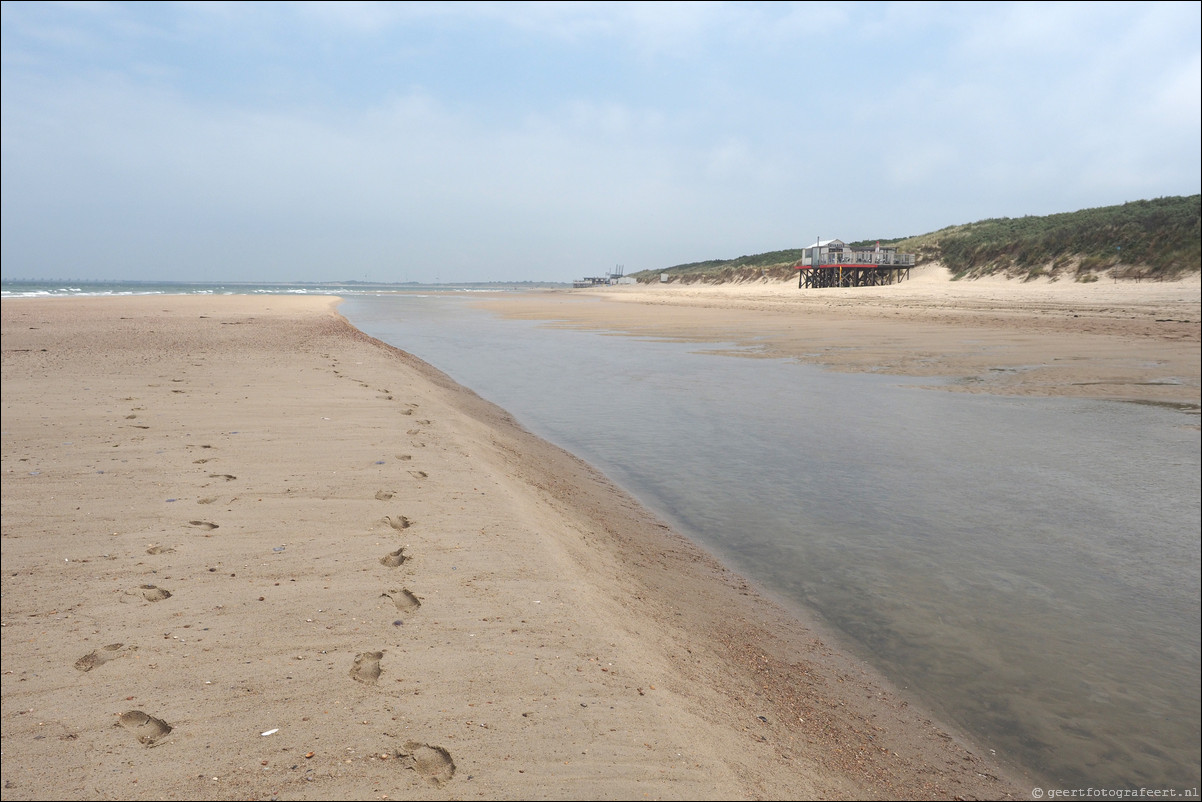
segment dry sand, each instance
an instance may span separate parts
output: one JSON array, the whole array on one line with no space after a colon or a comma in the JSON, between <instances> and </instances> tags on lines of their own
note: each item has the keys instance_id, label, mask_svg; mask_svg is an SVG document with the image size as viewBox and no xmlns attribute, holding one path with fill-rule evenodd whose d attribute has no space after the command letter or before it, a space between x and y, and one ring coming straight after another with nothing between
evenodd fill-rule
<instances>
[{"instance_id":1,"label":"dry sand","mask_svg":"<svg viewBox=\"0 0 1202 802\"><path fill-rule=\"evenodd\" d=\"M12 299L3 301L2 775L6 799L621 799L1026 798L1030 785L831 644L813 625L774 604L578 460L524 431L508 415L422 362L357 332L334 313L332 298L182 296L80 299Z\"/></svg>"},{"instance_id":2,"label":"dry sand","mask_svg":"<svg viewBox=\"0 0 1202 802\"><path fill-rule=\"evenodd\" d=\"M913 279L893 286L800 290L794 281L717 285L652 284L533 294L488 301L489 306L507 316L554 321L559 325L620 331L635 335L734 344L746 355L795 358L836 369L938 378L943 389L1022 395L1067 396L1159 403L1197 410L1200 399L1200 304L1202 285L1197 274L1187 280L1164 283L1103 280L1090 284L1042 281L1027 283L997 279L953 283L944 269L934 266L915 269Z\"/></svg>"}]
</instances>

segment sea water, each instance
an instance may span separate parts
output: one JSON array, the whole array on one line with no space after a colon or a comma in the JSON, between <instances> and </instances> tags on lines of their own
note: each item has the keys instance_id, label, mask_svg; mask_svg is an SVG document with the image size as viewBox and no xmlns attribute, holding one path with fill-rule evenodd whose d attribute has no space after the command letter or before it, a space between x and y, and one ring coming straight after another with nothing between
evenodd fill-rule
<instances>
[{"instance_id":1,"label":"sea water","mask_svg":"<svg viewBox=\"0 0 1202 802\"><path fill-rule=\"evenodd\" d=\"M1054 788L1197 789L1200 759L1200 454L1197 416L1161 407L1089 400L1010 398L918 388L903 377L833 373L788 359L748 358L748 349L651 340L501 318L447 294L348 296L340 311L362 331L416 355L512 413L525 427L585 459L737 570L780 597L816 612L862 656L1005 759L1032 772L1033 782Z\"/></svg>"}]
</instances>

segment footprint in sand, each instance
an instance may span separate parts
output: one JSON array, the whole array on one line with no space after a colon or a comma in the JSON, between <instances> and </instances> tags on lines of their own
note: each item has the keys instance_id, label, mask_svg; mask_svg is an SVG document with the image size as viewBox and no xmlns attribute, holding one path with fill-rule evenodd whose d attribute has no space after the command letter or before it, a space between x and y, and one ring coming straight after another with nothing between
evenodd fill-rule
<instances>
[{"instance_id":1,"label":"footprint in sand","mask_svg":"<svg viewBox=\"0 0 1202 802\"><path fill-rule=\"evenodd\" d=\"M388 567L397 567L401 565L409 559L404 553L404 547L403 547L387 554L380 559L380 563Z\"/></svg>"},{"instance_id":2,"label":"footprint in sand","mask_svg":"<svg viewBox=\"0 0 1202 802\"><path fill-rule=\"evenodd\" d=\"M384 522L397 531L401 531L409 528L412 524L411 520L404 516L385 516Z\"/></svg>"},{"instance_id":3,"label":"footprint in sand","mask_svg":"<svg viewBox=\"0 0 1202 802\"><path fill-rule=\"evenodd\" d=\"M237 477L233 475L227 474L210 474L209 478L223 479L227 481L231 481L236 479Z\"/></svg>"},{"instance_id":4,"label":"footprint in sand","mask_svg":"<svg viewBox=\"0 0 1202 802\"><path fill-rule=\"evenodd\" d=\"M155 543L146 549L146 553L150 555L166 554L175 553L175 547L162 546Z\"/></svg>"},{"instance_id":5,"label":"footprint in sand","mask_svg":"<svg viewBox=\"0 0 1202 802\"><path fill-rule=\"evenodd\" d=\"M455 766L447 749L414 741L407 741L403 751L397 751L396 756L405 768L413 770L426 781L436 786L442 786L452 778L455 772Z\"/></svg>"},{"instance_id":6,"label":"footprint in sand","mask_svg":"<svg viewBox=\"0 0 1202 802\"><path fill-rule=\"evenodd\" d=\"M149 602L157 602L171 597L173 595L169 591L151 584L146 584L132 590L126 591L125 595L130 596L139 597Z\"/></svg>"},{"instance_id":7,"label":"footprint in sand","mask_svg":"<svg viewBox=\"0 0 1202 802\"><path fill-rule=\"evenodd\" d=\"M376 492L375 499L383 501L387 501L392 499L395 494L390 491L381 490Z\"/></svg>"},{"instance_id":8,"label":"footprint in sand","mask_svg":"<svg viewBox=\"0 0 1202 802\"><path fill-rule=\"evenodd\" d=\"M121 642L107 645L91 652L78 659L74 665L80 671L87 672L111 660L122 657L135 650L136 646L126 647Z\"/></svg>"},{"instance_id":9,"label":"footprint in sand","mask_svg":"<svg viewBox=\"0 0 1202 802\"><path fill-rule=\"evenodd\" d=\"M132 731L139 742L148 747L156 746L157 742L172 731L172 726L160 719L150 716L142 711L135 710L126 712L119 717L120 725Z\"/></svg>"},{"instance_id":10,"label":"footprint in sand","mask_svg":"<svg viewBox=\"0 0 1202 802\"><path fill-rule=\"evenodd\" d=\"M383 656L383 651L376 652L365 652L357 655L349 672L352 679L358 682L370 685L375 685L379 678L381 671L379 663Z\"/></svg>"},{"instance_id":11,"label":"footprint in sand","mask_svg":"<svg viewBox=\"0 0 1202 802\"><path fill-rule=\"evenodd\" d=\"M428 474L424 471L418 470L409 471L410 475L417 479L424 479L428 478Z\"/></svg>"},{"instance_id":12,"label":"footprint in sand","mask_svg":"<svg viewBox=\"0 0 1202 802\"><path fill-rule=\"evenodd\" d=\"M206 521L195 520L189 521L189 525L195 527L208 531L214 530L220 527L218 524Z\"/></svg>"},{"instance_id":13,"label":"footprint in sand","mask_svg":"<svg viewBox=\"0 0 1202 802\"><path fill-rule=\"evenodd\" d=\"M397 460L408 461L412 459L412 455L408 454L396 454L395 457Z\"/></svg>"},{"instance_id":14,"label":"footprint in sand","mask_svg":"<svg viewBox=\"0 0 1202 802\"><path fill-rule=\"evenodd\" d=\"M421 605L420 600L411 592L407 589L391 590L385 593L381 594L381 598L387 598L391 600L399 611L412 611L418 609Z\"/></svg>"}]
</instances>

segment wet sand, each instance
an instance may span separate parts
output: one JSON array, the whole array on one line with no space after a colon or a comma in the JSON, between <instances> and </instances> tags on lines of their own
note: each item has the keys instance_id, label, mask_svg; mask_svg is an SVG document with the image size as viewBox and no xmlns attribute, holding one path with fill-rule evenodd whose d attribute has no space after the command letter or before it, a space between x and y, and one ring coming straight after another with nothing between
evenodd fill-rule
<instances>
[{"instance_id":1,"label":"wet sand","mask_svg":"<svg viewBox=\"0 0 1202 802\"><path fill-rule=\"evenodd\" d=\"M17 299L3 301L2 755L4 799L367 799L612 799L1003 798L1029 795L1029 783L842 651L812 623L776 605L579 460L524 431L509 415L417 359L357 332L336 314L334 299L269 296L156 296L131 298Z\"/></svg>"},{"instance_id":2,"label":"wet sand","mask_svg":"<svg viewBox=\"0 0 1202 802\"><path fill-rule=\"evenodd\" d=\"M953 283L941 267L917 268L911 280L887 287L799 289L794 281L717 285L658 284L544 292L489 300L486 305L505 316L552 321L557 325L610 330L634 335L733 344L760 356L793 358L840 370L939 377L941 389L1020 395L1066 396L1160 403L1197 410L1200 400L1201 284L1197 276L1178 282L1024 282L995 279Z\"/></svg>"}]
</instances>

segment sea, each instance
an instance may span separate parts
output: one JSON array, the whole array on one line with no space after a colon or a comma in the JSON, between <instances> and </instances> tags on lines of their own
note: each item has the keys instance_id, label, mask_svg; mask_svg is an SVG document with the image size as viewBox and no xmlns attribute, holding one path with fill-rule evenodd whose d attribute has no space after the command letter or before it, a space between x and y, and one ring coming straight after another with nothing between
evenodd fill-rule
<instances>
[{"instance_id":1,"label":"sea","mask_svg":"<svg viewBox=\"0 0 1202 802\"><path fill-rule=\"evenodd\" d=\"M528 429L591 463L660 516L783 603L815 616L851 652L874 666L999 759L1027 773L1035 787L1098 796L1158 793L1197 797L1202 759L1202 618L1200 614L1202 453L1197 409L1098 400L1025 398L944 392L927 377L838 373L734 344L674 342L502 317L477 304L481 292L519 292L535 285L68 285L4 282L3 298L154 293L305 293L341 295L340 313L363 332L416 355L508 411Z\"/></svg>"}]
</instances>

